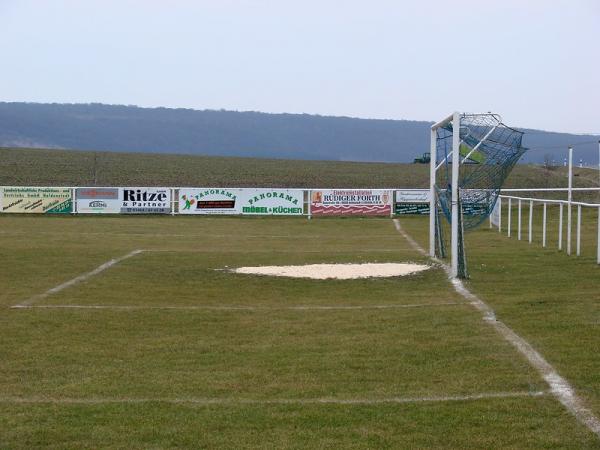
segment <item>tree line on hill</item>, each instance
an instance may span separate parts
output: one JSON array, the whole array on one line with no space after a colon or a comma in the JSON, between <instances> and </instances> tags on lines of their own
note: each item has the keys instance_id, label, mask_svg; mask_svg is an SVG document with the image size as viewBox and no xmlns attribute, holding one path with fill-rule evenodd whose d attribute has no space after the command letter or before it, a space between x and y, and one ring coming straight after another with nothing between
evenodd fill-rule
<instances>
[{"instance_id":1,"label":"tree line on hill","mask_svg":"<svg viewBox=\"0 0 600 450\"><path fill-rule=\"evenodd\" d=\"M0 102L0 147L37 147L48 148L236 156L292 159L387 162L409 162L428 150L430 122L422 121L366 119L300 114L273 114L253 112L159 108L142 108L134 106L91 104L52 104ZM523 157L522 162L543 163L548 160L561 165L568 145L580 142L587 142L576 146L575 163L581 159L587 164L598 164L597 137L525 129L524 145L533 149Z\"/></svg>"}]
</instances>

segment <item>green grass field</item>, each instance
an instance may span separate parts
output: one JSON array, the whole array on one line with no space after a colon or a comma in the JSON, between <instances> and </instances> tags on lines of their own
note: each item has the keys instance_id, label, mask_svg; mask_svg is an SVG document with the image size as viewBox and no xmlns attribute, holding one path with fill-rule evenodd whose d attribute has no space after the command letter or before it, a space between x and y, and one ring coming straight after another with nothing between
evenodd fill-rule
<instances>
[{"instance_id":1,"label":"green grass field","mask_svg":"<svg viewBox=\"0 0 600 450\"><path fill-rule=\"evenodd\" d=\"M414 276L344 281L273 278L234 274L224 269L248 265L301 264L324 262L427 262L396 230L391 219L330 219L154 217L40 217L0 215L0 330L0 448L482 448L600 448L600 440L558 402L536 370L482 318L481 314L455 292L442 269L436 266ZM496 310L497 317L525 338L555 366L596 414L600 414L598 269L589 253L577 258L508 237L484 226L467 236L471 276L468 287ZM101 272L52 294L40 294L135 250L144 250ZM403 228L423 246L427 238L427 217L400 218ZM584 220L586 247L593 247L592 222ZM28 302L29 308L10 308Z\"/></svg>"},{"instance_id":2,"label":"green grass field","mask_svg":"<svg viewBox=\"0 0 600 450\"><path fill-rule=\"evenodd\" d=\"M469 302L456 293L440 266L408 277L342 281L275 278L233 274L226 269L242 266L350 262L430 262L407 243L390 219L341 219L113 216L76 217L0 215L0 448L519 448L600 448L600 440L562 406L534 367L490 326ZM534 206L533 243L528 243L528 203L523 203L521 241L517 239L517 206L513 203L510 239L506 235L507 221L505 201L501 234L485 225L466 236L470 278L465 285L495 310L496 316L538 350L573 387L588 409L600 416L600 343L599 268L596 264L597 210L583 209L581 257L569 256L557 250L558 208L548 207L547 249L541 248L541 205ZM183 185L371 188L427 186L428 165L279 160L25 149L0 149L0 185ZM564 167L549 171L537 166L516 166L506 187L566 187ZM424 248L427 242L427 217L400 217L402 228ZM597 186L598 171L576 168L575 187ZM111 260L129 256L101 272L77 279ZM598 201L597 194L577 195L576 199ZM576 226L576 211L573 207L573 234ZM566 209L563 246L566 250Z\"/></svg>"}]
</instances>

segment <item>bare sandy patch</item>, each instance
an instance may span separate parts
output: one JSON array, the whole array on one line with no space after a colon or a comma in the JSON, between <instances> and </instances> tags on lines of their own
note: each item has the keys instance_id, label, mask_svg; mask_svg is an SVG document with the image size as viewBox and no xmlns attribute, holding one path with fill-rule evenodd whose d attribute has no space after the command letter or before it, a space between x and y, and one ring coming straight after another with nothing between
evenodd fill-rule
<instances>
[{"instance_id":1,"label":"bare sandy patch","mask_svg":"<svg viewBox=\"0 0 600 450\"><path fill-rule=\"evenodd\" d=\"M412 263L364 263L362 264L319 264L288 266L272 266L242 267L232 270L236 273L285 277L318 279L341 279L341 280L380 277L393 277L410 275L429 269L428 265Z\"/></svg>"}]
</instances>

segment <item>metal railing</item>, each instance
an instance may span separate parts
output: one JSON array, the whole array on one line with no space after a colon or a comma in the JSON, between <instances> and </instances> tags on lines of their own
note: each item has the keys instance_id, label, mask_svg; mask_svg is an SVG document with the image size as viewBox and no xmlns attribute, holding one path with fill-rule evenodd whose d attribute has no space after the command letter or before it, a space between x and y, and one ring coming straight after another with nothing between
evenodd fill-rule
<instances>
[{"instance_id":1,"label":"metal railing","mask_svg":"<svg viewBox=\"0 0 600 450\"><path fill-rule=\"evenodd\" d=\"M581 242L582 208L597 209L597 235L596 262L600 265L600 204L591 203L568 200L560 200L513 196L514 195L500 195L497 202L495 213L490 216L490 227L496 226L499 232L503 231L502 220L503 204L506 200L507 212L506 217L507 221L506 228L507 237L511 237L512 229L512 217L513 203L517 202L517 239L522 241L523 229L522 210L523 203L527 203L529 207L528 216L527 238L529 243L533 243L533 228L534 206L537 204L542 206L542 247L547 248L548 224L548 205L558 205L559 210L557 244L557 249L563 251L563 240L566 241L566 255L572 255L572 234L573 216L572 211L573 207L577 207L577 214L575 232L575 256L581 256ZM567 211L565 240L563 239L564 221L564 212L565 206ZM597 188L585 188L577 190L600 190Z\"/></svg>"}]
</instances>

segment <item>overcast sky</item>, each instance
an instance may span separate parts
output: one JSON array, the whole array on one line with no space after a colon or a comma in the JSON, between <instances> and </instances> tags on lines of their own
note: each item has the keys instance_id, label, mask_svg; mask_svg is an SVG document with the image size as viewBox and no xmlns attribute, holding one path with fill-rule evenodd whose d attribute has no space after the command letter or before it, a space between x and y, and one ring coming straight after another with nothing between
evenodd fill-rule
<instances>
[{"instance_id":1,"label":"overcast sky","mask_svg":"<svg viewBox=\"0 0 600 450\"><path fill-rule=\"evenodd\" d=\"M298 1L234 0L194 1L172 0L76 0L0 0L0 101L63 102L94 102L208 109L250 110L397 119L438 120L455 110L472 112L493 111L501 114L507 124L548 130L587 133L600 133L600 0L542 1L533 0L467 1L302 0Z\"/></svg>"}]
</instances>

